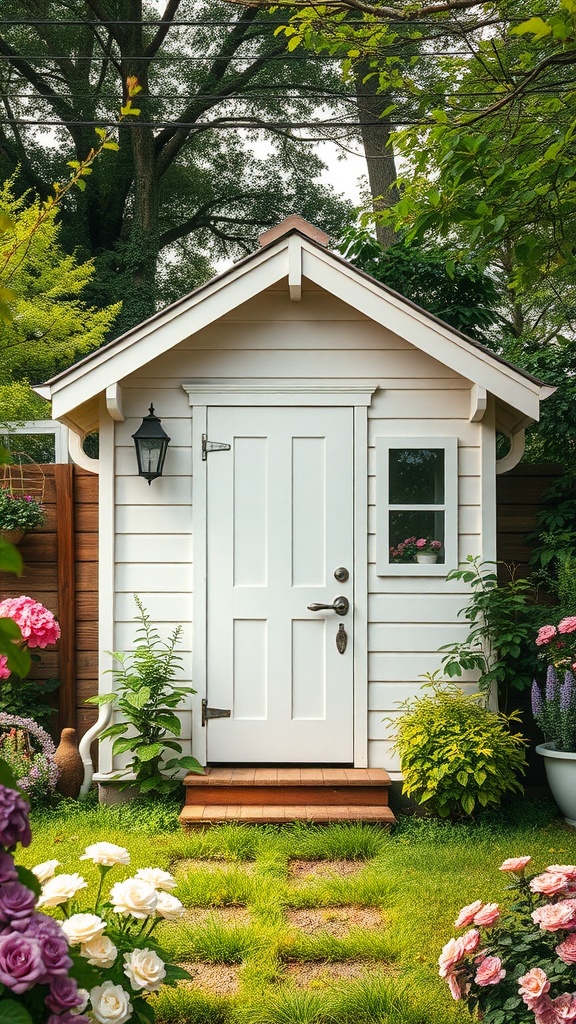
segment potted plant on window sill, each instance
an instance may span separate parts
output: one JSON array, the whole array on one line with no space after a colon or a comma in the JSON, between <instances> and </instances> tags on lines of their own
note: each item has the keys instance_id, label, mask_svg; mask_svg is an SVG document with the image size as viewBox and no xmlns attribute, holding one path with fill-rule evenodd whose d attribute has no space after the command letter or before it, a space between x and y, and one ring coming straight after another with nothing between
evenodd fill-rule
<instances>
[{"instance_id":1,"label":"potted plant on window sill","mask_svg":"<svg viewBox=\"0 0 576 1024\"><path fill-rule=\"evenodd\" d=\"M535 719L544 735L545 742L536 747L536 751L544 757L547 779L553 796L566 821L576 827L576 681L574 677L576 666L576 616L570 616L561 620L558 626L546 625L539 630L536 641L549 663L545 683L542 691L535 680L532 689L532 708Z\"/></svg>"},{"instance_id":2,"label":"potted plant on window sill","mask_svg":"<svg viewBox=\"0 0 576 1024\"><path fill-rule=\"evenodd\" d=\"M45 520L45 512L40 502L32 496L27 494L18 495L5 488L0 488L0 536L10 543L18 543L28 531L42 526Z\"/></svg>"},{"instance_id":3,"label":"potted plant on window sill","mask_svg":"<svg viewBox=\"0 0 576 1024\"><path fill-rule=\"evenodd\" d=\"M442 545L441 541L427 537L417 539L415 543L415 558L417 563L424 564L436 564Z\"/></svg>"}]
</instances>

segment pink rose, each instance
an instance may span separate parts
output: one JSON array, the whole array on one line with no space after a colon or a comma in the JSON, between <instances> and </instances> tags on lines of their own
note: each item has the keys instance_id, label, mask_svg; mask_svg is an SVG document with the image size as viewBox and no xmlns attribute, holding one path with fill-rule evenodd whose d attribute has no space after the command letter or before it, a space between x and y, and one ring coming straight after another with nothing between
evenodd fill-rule
<instances>
[{"instance_id":1,"label":"pink rose","mask_svg":"<svg viewBox=\"0 0 576 1024\"><path fill-rule=\"evenodd\" d=\"M451 938L443 948L438 961L439 965L439 976L445 978L451 972L456 964L463 958L465 952L461 938L456 939Z\"/></svg>"},{"instance_id":2,"label":"pink rose","mask_svg":"<svg viewBox=\"0 0 576 1024\"><path fill-rule=\"evenodd\" d=\"M535 1016L535 1024L558 1024L557 1017L551 1000L548 995L544 995L531 1009Z\"/></svg>"},{"instance_id":3,"label":"pink rose","mask_svg":"<svg viewBox=\"0 0 576 1024\"><path fill-rule=\"evenodd\" d=\"M477 948L480 942L480 934L477 929L471 929L460 938L461 946L465 954L473 953Z\"/></svg>"},{"instance_id":4,"label":"pink rose","mask_svg":"<svg viewBox=\"0 0 576 1024\"><path fill-rule=\"evenodd\" d=\"M558 632L562 634L576 632L576 616L565 617L565 618L561 620L558 626Z\"/></svg>"},{"instance_id":5,"label":"pink rose","mask_svg":"<svg viewBox=\"0 0 576 1024\"><path fill-rule=\"evenodd\" d=\"M535 923L539 924L542 930L553 931L564 929L569 929L576 926L576 900L572 899L568 900L562 900L555 904L548 904L532 912L532 918Z\"/></svg>"},{"instance_id":6,"label":"pink rose","mask_svg":"<svg viewBox=\"0 0 576 1024\"><path fill-rule=\"evenodd\" d=\"M0 653L0 680L9 678L11 674L10 670L7 663L7 656Z\"/></svg>"},{"instance_id":7,"label":"pink rose","mask_svg":"<svg viewBox=\"0 0 576 1024\"><path fill-rule=\"evenodd\" d=\"M500 867L499 870L513 872L519 872L524 870L524 869L531 860L531 856L523 856L519 857L506 859Z\"/></svg>"},{"instance_id":8,"label":"pink rose","mask_svg":"<svg viewBox=\"0 0 576 1024\"><path fill-rule=\"evenodd\" d=\"M474 920L475 925L488 927L496 921L500 915L499 905L496 902L491 904L487 904L475 915Z\"/></svg>"},{"instance_id":9,"label":"pink rose","mask_svg":"<svg viewBox=\"0 0 576 1024\"><path fill-rule=\"evenodd\" d=\"M454 923L454 927L465 927L471 924L474 920L475 916L482 907L483 905L482 900L476 900L475 902L462 908L459 913L457 918Z\"/></svg>"},{"instance_id":10,"label":"pink rose","mask_svg":"<svg viewBox=\"0 0 576 1024\"><path fill-rule=\"evenodd\" d=\"M576 933L572 933L561 943L557 946L555 951L560 959L567 964L576 964Z\"/></svg>"},{"instance_id":11,"label":"pink rose","mask_svg":"<svg viewBox=\"0 0 576 1024\"><path fill-rule=\"evenodd\" d=\"M545 894L549 896L553 896L566 890L569 880L565 874L558 872L547 871L532 879L529 884L532 891Z\"/></svg>"},{"instance_id":12,"label":"pink rose","mask_svg":"<svg viewBox=\"0 0 576 1024\"><path fill-rule=\"evenodd\" d=\"M572 1022L576 1021L576 994L564 993L551 1001L556 1017L557 1024L563 1024L563 1022Z\"/></svg>"},{"instance_id":13,"label":"pink rose","mask_svg":"<svg viewBox=\"0 0 576 1024\"><path fill-rule=\"evenodd\" d=\"M552 638L557 635L557 630L555 626L549 625L544 625L539 630L535 642L539 646L549 643Z\"/></svg>"},{"instance_id":14,"label":"pink rose","mask_svg":"<svg viewBox=\"0 0 576 1024\"><path fill-rule=\"evenodd\" d=\"M453 1000L460 1000L463 996L463 990L459 978L454 973L449 973L446 978Z\"/></svg>"},{"instance_id":15,"label":"pink rose","mask_svg":"<svg viewBox=\"0 0 576 1024\"><path fill-rule=\"evenodd\" d=\"M502 967L502 963L499 957L495 956L487 956L478 966L474 981L481 987L498 984L506 975L506 971Z\"/></svg>"},{"instance_id":16,"label":"pink rose","mask_svg":"<svg viewBox=\"0 0 576 1024\"><path fill-rule=\"evenodd\" d=\"M545 973L542 969L536 967L527 972L526 974L518 979L519 985L519 993L527 1006L532 1008L538 1001L550 988L550 984Z\"/></svg>"},{"instance_id":17,"label":"pink rose","mask_svg":"<svg viewBox=\"0 0 576 1024\"><path fill-rule=\"evenodd\" d=\"M576 865L549 865L546 870L547 872L558 873L565 875L568 879L572 879L576 880Z\"/></svg>"}]
</instances>

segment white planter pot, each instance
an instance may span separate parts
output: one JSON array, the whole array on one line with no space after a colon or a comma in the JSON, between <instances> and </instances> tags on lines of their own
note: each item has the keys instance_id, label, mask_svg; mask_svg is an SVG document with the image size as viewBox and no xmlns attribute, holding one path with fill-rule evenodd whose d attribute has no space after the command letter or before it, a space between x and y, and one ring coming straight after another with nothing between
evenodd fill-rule
<instances>
[{"instance_id":1,"label":"white planter pot","mask_svg":"<svg viewBox=\"0 0 576 1024\"><path fill-rule=\"evenodd\" d=\"M436 564L438 557L438 555L434 553L416 553L416 559L417 563L422 564Z\"/></svg>"},{"instance_id":2,"label":"white planter pot","mask_svg":"<svg viewBox=\"0 0 576 1024\"><path fill-rule=\"evenodd\" d=\"M576 752L568 752L556 750L553 743L547 742L536 747L536 752L544 757L547 780L557 806L567 822L572 826L576 826Z\"/></svg>"}]
</instances>

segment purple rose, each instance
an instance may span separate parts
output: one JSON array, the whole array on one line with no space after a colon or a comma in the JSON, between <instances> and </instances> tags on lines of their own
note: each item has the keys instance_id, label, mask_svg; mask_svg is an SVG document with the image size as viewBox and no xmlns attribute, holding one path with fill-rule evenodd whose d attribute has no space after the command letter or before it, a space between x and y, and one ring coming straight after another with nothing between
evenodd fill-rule
<instances>
[{"instance_id":1,"label":"purple rose","mask_svg":"<svg viewBox=\"0 0 576 1024\"><path fill-rule=\"evenodd\" d=\"M35 894L19 881L11 881L0 886L0 922L8 924L14 929L19 931L26 930L28 922L34 911L36 900Z\"/></svg>"},{"instance_id":2,"label":"purple rose","mask_svg":"<svg viewBox=\"0 0 576 1024\"><path fill-rule=\"evenodd\" d=\"M38 937L45 969L45 973L40 981L43 985L58 976L66 975L74 963L69 955L69 948L65 936L58 938L48 935Z\"/></svg>"},{"instance_id":3,"label":"purple rose","mask_svg":"<svg viewBox=\"0 0 576 1024\"><path fill-rule=\"evenodd\" d=\"M29 846L32 838L28 817L29 811L29 805L19 793L0 784L0 846L12 848L19 842L25 847Z\"/></svg>"},{"instance_id":4,"label":"purple rose","mask_svg":"<svg viewBox=\"0 0 576 1024\"><path fill-rule=\"evenodd\" d=\"M13 856L9 853L2 851L0 854L0 885L10 881L15 881L18 877Z\"/></svg>"},{"instance_id":5,"label":"purple rose","mask_svg":"<svg viewBox=\"0 0 576 1024\"><path fill-rule=\"evenodd\" d=\"M89 1018L84 1015L80 1015L74 1014L69 1011L65 1011L62 1015L55 1013L51 1014L47 1020L47 1024L91 1024Z\"/></svg>"},{"instance_id":6,"label":"purple rose","mask_svg":"<svg viewBox=\"0 0 576 1024\"><path fill-rule=\"evenodd\" d=\"M25 992L35 984L44 972L44 964L42 959L40 943L35 939L16 932L0 936L0 983L6 986L10 990L17 994Z\"/></svg>"},{"instance_id":7,"label":"purple rose","mask_svg":"<svg viewBox=\"0 0 576 1024\"><path fill-rule=\"evenodd\" d=\"M56 1013L61 1014L65 1011L82 1005L84 1001L83 996L79 994L77 984L75 980L66 976L60 975L50 980L50 989L45 1001L47 1007Z\"/></svg>"}]
</instances>

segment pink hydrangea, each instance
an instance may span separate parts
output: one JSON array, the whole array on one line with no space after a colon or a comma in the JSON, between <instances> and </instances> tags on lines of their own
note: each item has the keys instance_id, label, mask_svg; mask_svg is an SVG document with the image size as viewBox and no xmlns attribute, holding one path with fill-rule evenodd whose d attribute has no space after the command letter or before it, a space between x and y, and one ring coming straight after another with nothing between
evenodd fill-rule
<instances>
[{"instance_id":1,"label":"pink hydrangea","mask_svg":"<svg viewBox=\"0 0 576 1024\"><path fill-rule=\"evenodd\" d=\"M483 905L482 900L476 900L471 904L466 906L461 909L454 923L454 927L465 927L473 923L475 916L481 909Z\"/></svg>"},{"instance_id":2,"label":"pink hydrangea","mask_svg":"<svg viewBox=\"0 0 576 1024\"><path fill-rule=\"evenodd\" d=\"M533 1007L550 988L550 983L547 978L546 974L542 969L535 967L530 970L523 976L518 979L519 987L519 993L525 1003L529 1008Z\"/></svg>"},{"instance_id":3,"label":"pink hydrangea","mask_svg":"<svg viewBox=\"0 0 576 1024\"><path fill-rule=\"evenodd\" d=\"M576 933L572 933L561 943L557 946L555 950L559 958L566 964L576 964Z\"/></svg>"},{"instance_id":4,"label":"pink hydrangea","mask_svg":"<svg viewBox=\"0 0 576 1024\"><path fill-rule=\"evenodd\" d=\"M499 957L495 956L486 956L478 966L474 981L481 987L498 984L506 975L506 971L502 967L502 963Z\"/></svg>"},{"instance_id":5,"label":"pink hydrangea","mask_svg":"<svg viewBox=\"0 0 576 1024\"><path fill-rule=\"evenodd\" d=\"M564 634L569 633L576 632L576 616L569 616L561 620L558 626L558 633Z\"/></svg>"},{"instance_id":6,"label":"pink hydrangea","mask_svg":"<svg viewBox=\"0 0 576 1024\"><path fill-rule=\"evenodd\" d=\"M565 929L570 929L576 927L576 899L561 900L555 904L548 904L533 911L531 916L534 922L540 925L540 929L548 931L555 931Z\"/></svg>"},{"instance_id":7,"label":"pink hydrangea","mask_svg":"<svg viewBox=\"0 0 576 1024\"><path fill-rule=\"evenodd\" d=\"M521 856L519 857L506 859L500 867L499 871L518 872L523 871L524 869L531 860L531 856Z\"/></svg>"},{"instance_id":8,"label":"pink hydrangea","mask_svg":"<svg viewBox=\"0 0 576 1024\"><path fill-rule=\"evenodd\" d=\"M425 548L427 546L427 542L426 538L421 538L416 541L416 547L419 549Z\"/></svg>"},{"instance_id":9,"label":"pink hydrangea","mask_svg":"<svg viewBox=\"0 0 576 1024\"><path fill-rule=\"evenodd\" d=\"M20 629L25 642L29 648L43 648L56 642L60 636L60 627L53 614L40 603L29 597L23 595L17 598L3 600L0 604L0 617L10 617L16 622Z\"/></svg>"},{"instance_id":10,"label":"pink hydrangea","mask_svg":"<svg viewBox=\"0 0 576 1024\"><path fill-rule=\"evenodd\" d=\"M6 655L0 654L0 680L9 678L11 674L9 667L8 669L7 659Z\"/></svg>"},{"instance_id":11,"label":"pink hydrangea","mask_svg":"<svg viewBox=\"0 0 576 1024\"><path fill-rule=\"evenodd\" d=\"M544 625L539 630L535 642L537 646L541 646L550 642L557 634L557 630L555 626L549 625Z\"/></svg>"},{"instance_id":12,"label":"pink hydrangea","mask_svg":"<svg viewBox=\"0 0 576 1024\"><path fill-rule=\"evenodd\" d=\"M487 904L474 916L474 925L487 927L493 924L500 916L500 911L498 903L490 903L492 904Z\"/></svg>"}]
</instances>

